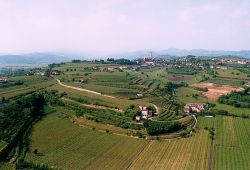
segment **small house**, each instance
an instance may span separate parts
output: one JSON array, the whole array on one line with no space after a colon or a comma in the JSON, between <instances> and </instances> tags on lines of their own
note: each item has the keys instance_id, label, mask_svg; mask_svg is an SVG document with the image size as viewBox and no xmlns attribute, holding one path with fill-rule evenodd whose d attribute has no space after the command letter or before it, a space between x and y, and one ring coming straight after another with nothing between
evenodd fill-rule
<instances>
[{"instance_id":1,"label":"small house","mask_svg":"<svg viewBox=\"0 0 250 170\"><path fill-rule=\"evenodd\" d=\"M189 103L185 105L183 111L186 113L198 113L205 109L206 107L207 109L207 104L203 103Z\"/></svg>"},{"instance_id":2,"label":"small house","mask_svg":"<svg viewBox=\"0 0 250 170\"><path fill-rule=\"evenodd\" d=\"M153 114L152 110L149 110L148 107L144 106L139 106L139 107L141 111L141 115L143 119L147 119L153 116Z\"/></svg>"},{"instance_id":3,"label":"small house","mask_svg":"<svg viewBox=\"0 0 250 170\"><path fill-rule=\"evenodd\" d=\"M79 82L82 83L86 83L87 81L87 79L80 79Z\"/></svg>"}]
</instances>

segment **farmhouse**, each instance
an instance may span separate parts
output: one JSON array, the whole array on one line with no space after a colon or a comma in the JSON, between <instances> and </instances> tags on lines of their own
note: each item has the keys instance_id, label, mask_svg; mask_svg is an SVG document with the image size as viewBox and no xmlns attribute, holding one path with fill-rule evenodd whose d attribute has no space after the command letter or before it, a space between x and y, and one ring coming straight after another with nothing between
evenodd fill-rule
<instances>
[{"instance_id":1,"label":"farmhouse","mask_svg":"<svg viewBox=\"0 0 250 170\"><path fill-rule=\"evenodd\" d=\"M40 76L45 76L45 72L39 71L34 74Z\"/></svg>"},{"instance_id":2,"label":"farmhouse","mask_svg":"<svg viewBox=\"0 0 250 170\"><path fill-rule=\"evenodd\" d=\"M183 111L186 113L192 113L193 112L198 113L205 109L206 107L207 109L207 104L203 103L189 103L185 105Z\"/></svg>"},{"instance_id":3,"label":"farmhouse","mask_svg":"<svg viewBox=\"0 0 250 170\"><path fill-rule=\"evenodd\" d=\"M86 83L87 81L87 79L80 79L79 82L82 83Z\"/></svg>"},{"instance_id":4,"label":"farmhouse","mask_svg":"<svg viewBox=\"0 0 250 170\"><path fill-rule=\"evenodd\" d=\"M0 83L4 83L8 82L8 78L6 77L0 77Z\"/></svg>"},{"instance_id":5,"label":"farmhouse","mask_svg":"<svg viewBox=\"0 0 250 170\"><path fill-rule=\"evenodd\" d=\"M153 116L153 114L152 110L148 109L148 107L144 106L139 106L140 110L141 110L141 114L142 118L147 119Z\"/></svg>"},{"instance_id":6,"label":"farmhouse","mask_svg":"<svg viewBox=\"0 0 250 170\"><path fill-rule=\"evenodd\" d=\"M50 74L50 75L54 76L52 75L59 75L59 72L57 71L51 71Z\"/></svg>"},{"instance_id":7,"label":"farmhouse","mask_svg":"<svg viewBox=\"0 0 250 170\"><path fill-rule=\"evenodd\" d=\"M248 87L250 87L250 82L246 82L248 83L244 84Z\"/></svg>"},{"instance_id":8,"label":"farmhouse","mask_svg":"<svg viewBox=\"0 0 250 170\"><path fill-rule=\"evenodd\" d=\"M137 96L139 97L143 97L143 94L142 93L138 93Z\"/></svg>"}]
</instances>

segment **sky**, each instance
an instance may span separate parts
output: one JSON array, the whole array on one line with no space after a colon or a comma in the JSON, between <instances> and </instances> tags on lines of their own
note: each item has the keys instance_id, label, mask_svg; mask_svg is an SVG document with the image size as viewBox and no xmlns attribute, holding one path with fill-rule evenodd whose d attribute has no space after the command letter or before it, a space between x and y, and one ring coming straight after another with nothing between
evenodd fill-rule
<instances>
[{"instance_id":1,"label":"sky","mask_svg":"<svg viewBox=\"0 0 250 170\"><path fill-rule=\"evenodd\" d=\"M242 0L238 1L234 0L0 0L0 53L21 53L38 52L61 51L84 53L95 53L102 54L134 51L147 49L156 50L164 50L169 48L190 49L227 50L250 50L250 0Z\"/></svg>"}]
</instances>

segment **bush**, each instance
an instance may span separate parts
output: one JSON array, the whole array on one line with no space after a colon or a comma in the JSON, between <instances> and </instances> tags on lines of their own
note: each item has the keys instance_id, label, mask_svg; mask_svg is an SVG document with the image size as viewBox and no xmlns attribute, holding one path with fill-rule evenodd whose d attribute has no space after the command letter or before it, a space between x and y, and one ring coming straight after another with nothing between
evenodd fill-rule
<instances>
[{"instance_id":1,"label":"bush","mask_svg":"<svg viewBox=\"0 0 250 170\"><path fill-rule=\"evenodd\" d=\"M161 122L157 121L153 121L145 120L143 123L144 127L146 128L149 135L156 135L160 134L167 133L179 130L179 129L183 128L181 124L179 123L181 122L175 121L174 122L168 121Z\"/></svg>"}]
</instances>

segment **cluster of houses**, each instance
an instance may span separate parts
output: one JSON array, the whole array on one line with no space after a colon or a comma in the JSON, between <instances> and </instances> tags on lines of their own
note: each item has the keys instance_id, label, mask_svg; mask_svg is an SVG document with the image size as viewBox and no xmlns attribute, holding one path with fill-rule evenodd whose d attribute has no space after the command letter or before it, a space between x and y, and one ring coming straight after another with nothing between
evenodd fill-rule
<instances>
[{"instance_id":1,"label":"cluster of houses","mask_svg":"<svg viewBox=\"0 0 250 170\"><path fill-rule=\"evenodd\" d=\"M34 75L41 76L45 76L45 72L43 71L38 71L34 73Z\"/></svg>"},{"instance_id":2,"label":"cluster of houses","mask_svg":"<svg viewBox=\"0 0 250 170\"><path fill-rule=\"evenodd\" d=\"M99 67L93 66L95 67L85 67L84 70L87 71L103 72L112 72L116 70L126 70L130 68L127 66L113 66L103 67Z\"/></svg>"},{"instance_id":3,"label":"cluster of houses","mask_svg":"<svg viewBox=\"0 0 250 170\"><path fill-rule=\"evenodd\" d=\"M208 109L208 104L204 103L189 103L185 105L183 109L184 112L188 114L193 113L198 113L206 109L207 107Z\"/></svg>"},{"instance_id":4,"label":"cluster of houses","mask_svg":"<svg viewBox=\"0 0 250 170\"><path fill-rule=\"evenodd\" d=\"M7 83L8 82L8 78L6 77L0 77L0 83Z\"/></svg>"},{"instance_id":5,"label":"cluster of houses","mask_svg":"<svg viewBox=\"0 0 250 170\"><path fill-rule=\"evenodd\" d=\"M139 106L141 113L141 115L140 116L136 116L135 119L135 120L139 122L141 119L149 119L153 117L153 111L148 108L150 107L144 106Z\"/></svg>"},{"instance_id":6,"label":"cluster of houses","mask_svg":"<svg viewBox=\"0 0 250 170\"><path fill-rule=\"evenodd\" d=\"M245 65L246 64L250 64L250 59L243 59L237 58L233 58L229 56L230 57L225 57L219 60L219 62L226 64L226 63L233 64L233 63L236 64L237 63L238 64Z\"/></svg>"},{"instance_id":7,"label":"cluster of houses","mask_svg":"<svg viewBox=\"0 0 250 170\"><path fill-rule=\"evenodd\" d=\"M47 76L45 72L46 71L42 71L40 70L36 72L35 71L34 75L39 76ZM50 76L53 76L51 77L58 75L60 75L60 72L58 71L53 70L50 72Z\"/></svg>"}]
</instances>

